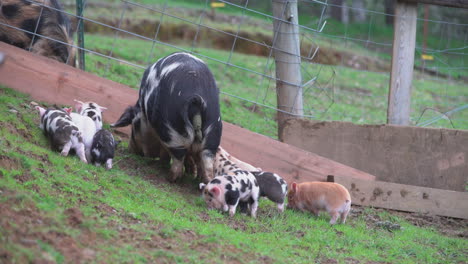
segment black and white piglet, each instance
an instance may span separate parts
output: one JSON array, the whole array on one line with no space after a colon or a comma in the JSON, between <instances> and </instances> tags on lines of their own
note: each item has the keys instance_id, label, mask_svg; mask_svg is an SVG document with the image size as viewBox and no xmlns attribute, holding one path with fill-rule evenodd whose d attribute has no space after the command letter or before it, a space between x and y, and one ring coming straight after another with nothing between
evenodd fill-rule
<instances>
[{"instance_id":1,"label":"black and white piglet","mask_svg":"<svg viewBox=\"0 0 468 264\"><path fill-rule=\"evenodd\" d=\"M268 172L256 171L252 172L256 178L260 188L260 197L266 197L273 202L277 203L277 207L280 212L284 212L284 204L287 193L288 186L287 182L278 175L274 173Z\"/></svg>"},{"instance_id":2,"label":"black and white piglet","mask_svg":"<svg viewBox=\"0 0 468 264\"><path fill-rule=\"evenodd\" d=\"M107 170L112 168L112 163L114 156L114 152L116 147L121 141L115 141L113 136L111 132L107 130L102 129L95 133L93 138L93 142L91 148L91 163L97 166L102 165L100 164L105 164Z\"/></svg>"},{"instance_id":3,"label":"black and white piglet","mask_svg":"<svg viewBox=\"0 0 468 264\"><path fill-rule=\"evenodd\" d=\"M258 202L260 191L258 183L254 176L249 172L240 170L235 172L236 176L226 175L217 176L205 185L204 183L200 183L200 189L202 189L202 196L206 203L208 208L221 210L225 212L228 211L230 216L234 215L239 202L246 202L250 207L250 215L255 218L258 206Z\"/></svg>"},{"instance_id":4,"label":"black and white piglet","mask_svg":"<svg viewBox=\"0 0 468 264\"><path fill-rule=\"evenodd\" d=\"M68 156L70 149L74 149L81 161L87 163L87 160L85 156L85 146L83 141L81 132L68 114L64 110L49 108L47 110L39 106L35 106L38 111L41 119L40 123L40 127L44 132L44 133L49 139L53 148L61 152L61 155Z\"/></svg>"},{"instance_id":5,"label":"black and white piglet","mask_svg":"<svg viewBox=\"0 0 468 264\"><path fill-rule=\"evenodd\" d=\"M87 116L92 119L95 124L96 128L96 132L97 131L101 130L103 125L102 118L102 112L106 110L107 108L101 106L94 102L82 102L78 100L75 99L75 107L77 112L81 115Z\"/></svg>"}]
</instances>

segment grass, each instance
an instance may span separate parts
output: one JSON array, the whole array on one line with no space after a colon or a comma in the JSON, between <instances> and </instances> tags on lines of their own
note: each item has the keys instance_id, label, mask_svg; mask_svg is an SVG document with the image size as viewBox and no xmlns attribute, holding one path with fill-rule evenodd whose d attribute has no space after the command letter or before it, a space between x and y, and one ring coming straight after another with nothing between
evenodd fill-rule
<instances>
[{"instance_id":1,"label":"grass","mask_svg":"<svg viewBox=\"0 0 468 264\"><path fill-rule=\"evenodd\" d=\"M233 219L219 212L207 210L196 188L197 182L187 179L178 184L170 184L165 181L167 168L160 167L157 162L127 153L125 140L118 150L114 168L108 171L102 168L81 163L76 156L64 157L50 150L48 142L38 127L38 117L29 104L30 98L7 88L0 88L0 204L2 212L0 219L1 256L8 256L11 263L47 260L57 263L68 263L76 258L98 263L146 263L150 262L175 263L211 263L228 262L251 263L308 263L335 260L341 263L349 261L364 263L368 261L398 263L463 263L468 257L468 240L459 238L447 237L429 228L419 228L390 213L369 209L350 217L345 225L329 226L326 213L315 219L309 214L288 210L283 214L277 213L274 204L266 200L261 201L257 220L237 213ZM366 218L371 215L401 225L403 229L391 232L376 226ZM11 113L13 108L19 113Z\"/></svg>"}]
</instances>

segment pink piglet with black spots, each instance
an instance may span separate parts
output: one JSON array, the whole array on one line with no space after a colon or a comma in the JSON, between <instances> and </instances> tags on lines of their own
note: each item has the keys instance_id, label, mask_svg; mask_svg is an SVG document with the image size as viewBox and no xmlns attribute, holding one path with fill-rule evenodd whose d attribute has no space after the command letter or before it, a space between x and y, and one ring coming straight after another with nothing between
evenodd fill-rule
<instances>
[{"instance_id":1,"label":"pink piglet with black spots","mask_svg":"<svg viewBox=\"0 0 468 264\"><path fill-rule=\"evenodd\" d=\"M319 211L327 211L331 217L330 224L334 225L340 217L341 223L345 223L348 214L351 208L351 198L347 189L343 186L337 183L327 182L309 182L299 183L293 182L287 196L288 196L288 208L311 212L318 217Z\"/></svg>"}]
</instances>

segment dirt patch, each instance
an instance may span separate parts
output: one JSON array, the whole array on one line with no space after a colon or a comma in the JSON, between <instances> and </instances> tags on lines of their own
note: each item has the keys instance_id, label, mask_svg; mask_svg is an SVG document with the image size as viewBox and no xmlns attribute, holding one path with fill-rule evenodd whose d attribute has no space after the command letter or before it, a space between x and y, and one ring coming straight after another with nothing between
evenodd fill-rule
<instances>
[{"instance_id":1,"label":"dirt patch","mask_svg":"<svg viewBox=\"0 0 468 264\"><path fill-rule=\"evenodd\" d=\"M79 209L75 208L70 208L66 210L64 212L67 217L67 222L70 226L75 227L76 227L82 224L83 222L83 217L84 217L82 213Z\"/></svg>"},{"instance_id":2,"label":"dirt patch","mask_svg":"<svg viewBox=\"0 0 468 264\"><path fill-rule=\"evenodd\" d=\"M19 170L21 167L21 163L19 160L11 158L10 157L1 155L0 158L0 167L10 171L13 170Z\"/></svg>"}]
</instances>

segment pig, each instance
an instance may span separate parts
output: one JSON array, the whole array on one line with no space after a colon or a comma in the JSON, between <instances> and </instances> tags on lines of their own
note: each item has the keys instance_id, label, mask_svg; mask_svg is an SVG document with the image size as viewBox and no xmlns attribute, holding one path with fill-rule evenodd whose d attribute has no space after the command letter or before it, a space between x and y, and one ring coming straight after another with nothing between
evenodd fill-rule
<instances>
[{"instance_id":1,"label":"pig","mask_svg":"<svg viewBox=\"0 0 468 264\"><path fill-rule=\"evenodd\" d=\"M79 114L87 116L91 118L95 124L96 128L96 132L97 131L101 130L103 126L102 113L103 111L107 110L107 108L101 106L94 102L82 102L78 100L75 99L75 108L76 110Z\"/></svg>"},{"instance_id":2,"label":"pig","mask_svg":"<svg viewBox=\"0 0 468 264\"><path fill-rule=\"evenodd\" d=\"M228 163L235 163L237 167L243 170L252 172L256 172L263 171L261 170L263 169L252 166L252 165L240 160L228 153L225 149L220 146L219 146L216 153L215 161L215 169L217 168L216 167L221 168L226 167L224 168L228 168L230 164Z\"/></svg>"},{"instance_id":3,"label":"pig","mask_svg":"<svg viewBox=\"0 0 468 264\"><path fill-rule=\"evenodd\" d=\"M278 175L274 173L261 171L261 169L253 166L236 158L228 153L225 149L220 146L217 151L216 154L214 166L214 175L218 176L226 174L229 175L237 175L234 173L241 171L245 174L252 174L256 179L259 185L260 191L260 197L266 197L270 200L276 203L279 211L284 212L284 202L287 191L287 183ZM241 212L244 212L247 204L240 202L239 205L241 209Z\"/></svg>"},{"instance_id":4,"label":"pig","mask_svg":"<svg viewBox=\"0 0 468 264\"><path fill-rule=\"evenodd\" d=\"M319 211L327 211L331 217L330 224L334 225L340 216L341 223L345 223L347 216L351 209L351 198L347 189L343 186L337 183L327 182L309 182L299 183L293 182L287 196L288 198L288 203L287 208L296 209L303 211L309 211L318 217Z\"/></svg>"},{"instance_id":5,"label":"pig","mask_svg":"<svg viewBox=\"0 0 468 264\"><path fill-rule=\"evenodd\" d=\"M72 108L64 108L64 110L71 118L71 119L75 124L78 128L80 130L83 142L85 146L85 151L86 157L88 161L91 160L91 149L93 141L93 138L96 132L96 128L95 124L92 119L87 116L84 116L77 113L72 112Z\"/></svg>"},{"instance_id":6,"label":"pig","mask_svg":"<svg viewBox=\"0 0 468 264\"><path fill-rule=\"evenodd\" d=\"M255 171L252 172L256 179L259 185L260 191L260 197L267 197L271 201L277 204L277 207L280 213L284 211L284 203L286 195L287 195L288 185L286 181L278 175L271 172Z\"/></svg>"},{"instance_id":7,"label":"pig","mask_svg":"<svg viewBox=\"0 0 468 264\"><path fill-rule=\"evenodd\" d=\"M59 1L55 0L2 0L0 3L0 40L7 43L32 52L75 67L75 49L73 45L72 26Z\"/></svg>"},{"instance_id":8,"label":"pig","mask_svg":"<svg viewBox=\"0 0 468 264\"><path fill-rule=\"evenodd\" d=\"M147 68L143 76L140 87L138 100L134 106L127 108L118 121L114 123L114 127L124 126L128 120L132 120L132 131L131 142L138 137L132 134L137 132L140 141L131 143L135 149L142 151L145 156L153 156L158 157L165 162L172 161L170 171L170 181L175 181L182 176L184 162L186 155L192 155L200 172L203 183L209 182L213 177L213 166L215 154L221 140L222 124L219 105L219 90L211 72L205 63L200 59L188 53L177 52L160 59L155 63Z\"/></svg>"},{"instance_id":9,"label":"pig","mask_svg":"<svg viewBox=\"0 0 468 264\"><path fill-rule=\"evenodd\" d=\"M114 156L114 152L116 147L121 141L115 141L113 136L111 132L105 129L101 129L95 134L93 138L93 142L91 148L91 163L97 166L104 164L106 165L106 169L112 169L112 163Z\"/></svg>"},{"instance_id":10,"label":"pig","mask_svg":"<svg viewBox=\"0 0 468 264\"><path fill-rule=\"evenodd\" d=\"M207 184L201 183L199 186L202 191L202 196L209 209L217 209L226 212L228 211L231 218L235 213L239 202L246 202L250 208L250 215L255 219L258 206L258 202L260 191L257 181L253 175L244 171L236 171L234 176L232 175L225 175L217 176Z\"/></svg>"},{"instance_id":11,"label":"pig","mask_svg":"<svg viewBox=\"0 0 468 264\"><path fill-rule=\"evenodd\" d=\"M54 149L60 151L62 156L68 156L70 149L74 149L77 155L83 163L87 163L87 160L85 156L85 147L80 130L65 111L58 109L49 108L48 110L36 105L36 109L39 113L41 119L40 123L40 127L44 132L44 133L49 139L53 148Z\"/></svg>"}]
</instances>

